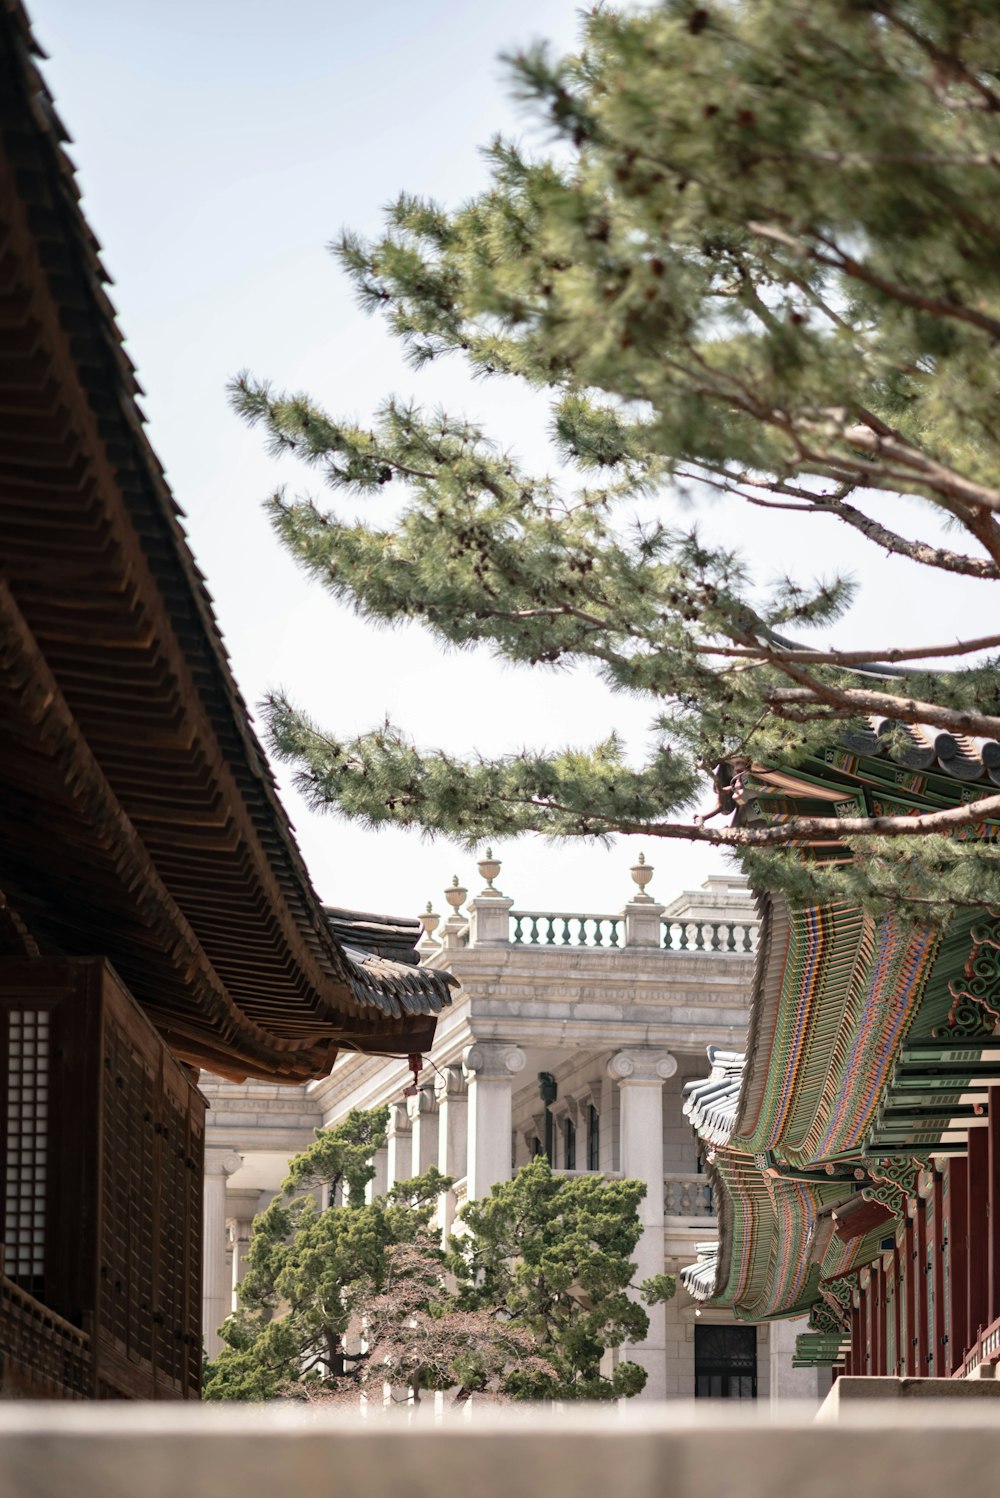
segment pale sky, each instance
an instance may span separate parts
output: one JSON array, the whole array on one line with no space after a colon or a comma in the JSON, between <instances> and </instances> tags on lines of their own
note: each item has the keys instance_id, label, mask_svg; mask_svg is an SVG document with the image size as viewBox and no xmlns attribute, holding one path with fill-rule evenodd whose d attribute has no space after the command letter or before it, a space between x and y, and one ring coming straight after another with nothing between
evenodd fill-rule
<instances>
[{"instance_id":1,"label":"pale sky","mask_svg":"<svg viewBox=\"0 0 1000 1498\"><path fill-rule=\"evenodd\" d=\"M274 540L259 504L278 484L316 488L292 468L276 464L227 408L225 381L244 366L282 387L310 390L335 416L365 418L390 391L469 414L546 467L543 407L505 386L469 384L457 364L416 375L406 367L380 324L356 311L349 285L324 247L342 226L376 232L382 206L404 188L456 205L486 181L478 149L498 130L540 139L509 101L499 53L543 36L569 48L576 32L576 7L567 0L509 0L502 6L439 0L283 0L173 0L29 0L37 37L50 56L44 70L73 144L89 222L101 241L123 330L144 388L150 435L186 519L191 544L211 590L238 681L251 709L269 687L281 686L339 735L391 719L423 744L484 753L595 742L615 726L640 753L655 705L612 694L586 674L562 675L499 666L484 652L443 654L417 626L377 633L304 579ZM862 578L862 595L838 642L858 645L923 644L993 628L985 586L869 554L826 518L791 526L788 518L718 506L703 519L708 534L744 539L763 579L788 569L806 578L844 566ZM304 808L278 767L284 798L320 895L335 904L410 915L431 899L446 914L441 891L454 872L475 892L475 858L452 845L393 830L378 835ZM650 892L665 900L727 866L717 851L646 839L554 846L528 838L495 849L505 862L498 884L524 908L612 912L629 896L628 868L641 848L657 871ZM899 505L896 517L913 526L913 508Z\"/></svg>"}]
</instances>

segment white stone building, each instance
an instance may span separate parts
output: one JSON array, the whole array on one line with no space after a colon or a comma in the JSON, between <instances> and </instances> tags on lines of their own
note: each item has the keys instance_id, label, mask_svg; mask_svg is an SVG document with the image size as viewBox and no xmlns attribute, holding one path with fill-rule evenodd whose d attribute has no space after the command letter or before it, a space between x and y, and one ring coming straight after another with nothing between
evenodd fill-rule
<instances>
[{"instance_id":1,"label":"white stone building","mask_svg":"<svg viewBox=\"0 0 1000 1498\"><path fill-rule=\"evenodd\" d=\"M662 906L645 891L653 870L641 861L631 870L637 889L620 914L524 911L495 887L500 865L488 857L477 866L486 886L469 903L456 878L446 895L451 911L443 926L428 906L421 960L452 971L462 985L442 1017L415 1096L402 1096L412 1079L405 1060L342 1055L329 1078L292 1088L254 1082L238 1085L203 1076L201 1085L210 1102L207 1137L205 1329L209 1354L219 1346L214 1330L233 1306L254 1215L281 1184L289 1157L312 1141L314 1128L335 1124L351 1108L390 1104L389 1139L377 1162L376 1191L436 1163L455 1183L438 1208L444 1233L465 1199L481 1195L543 1149L558 1171L594 1171L646 1181L637 1279L694 1261L697 1245L715 1234L711 1195L697 1159L694 1135L681 1110L684 1082L707 1075L706 1046L738 1049L744 1043L757 923L752 897L739 877L718 877ZM739 1398L818 1397L817 1376L790 1368L797 1322L749 1328L718 1312L697 1309L680 1288L674 1301L651 1309L648 1337L625 1353L647 1367L646 1399L718 1395Z\"/></svg>"}]
</instances>

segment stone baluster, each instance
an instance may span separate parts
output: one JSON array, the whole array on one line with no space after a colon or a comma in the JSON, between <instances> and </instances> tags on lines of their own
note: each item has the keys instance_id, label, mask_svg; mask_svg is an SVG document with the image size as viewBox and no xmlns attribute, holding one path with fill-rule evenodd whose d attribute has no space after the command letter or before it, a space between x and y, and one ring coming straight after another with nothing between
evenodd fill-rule
<instances>
[{"instance_id":1,"label":"stone baluster","mask_svg":"<svg viewBox=\"0 0 1000 1498\"><path fill-rule=\"evenodd\" d=\"M636 1285L664 1270L664 1218L663 1083L677 1071L677 1059L668 1051L637 1049L618 1052L607 1066L610 1077L618 1083L620 1098L620 1157L623 1176L644 1181L648 1190L638 1209L643 1231L635 1251ZM647 1381L641 1397L648 1401L666 1397L666 1319L664 1305L646 1307L650 1323L643 1343L627 1345L623 1354L641 1364L647 1370Z\"/></svg>"},{"instance_id":2,"label":"stone baluster","mask_svg":"<svg viewBox=\"0 0 1000 1498\"><path fill-rule=\"evenodd\" d=\"M438 1167L443 1174L455 1180L465 1177L467 1170L468 1142L468 1083L461 1066L447 1066L438 1076L435 1084L438 1118ZM456 1198L453 1190L447 1190L438 1200L438 1220L442 1235L442 1242L446 1243L452 1228L456 1212Z\"/></svg>"},{"instance_id":3,"label":"stone baluster","mask_svg":"<svg viewBox=\"0 0 1000 1498\"><path fill-rule=\"evenodd\" d=\"M242 1157L231 1150L207 1149L205 1155L203 1211L202 1316L204 1340L207 1356L213 1358L223 1345L217 1329L232 1311L232 1272L228 1264L229 1248L226 1193L227 1179L241 1167Z\"/></svg>"},{"instance_id":4,"label":"stone baluster","mask_svg":"<svg viewBox=\"0 0 1000 1498\"><path fill-rule=\"evenodd\" d=\"M413 1174L412 1127L406 1105L397 1103L390 1106L387 1145L386 1190L398 1182L411 1178Z\"/></svg>"},{"instance_id":5,"label":"stone baluster","mask_svg":"<svg viewBox=\"0 0 1000 1498\"><path fill-rule=\"evenodd\" d=\"M503 1041L485 1040L476 1042L465 1051L463 1061L469 1085L468 1162L468 1195L471 1200L486 1195L494 1183L510 1179L512 1144L512 1079L524 1069L526 1058L519 1046Z\"/></svg>"}]
</instances>

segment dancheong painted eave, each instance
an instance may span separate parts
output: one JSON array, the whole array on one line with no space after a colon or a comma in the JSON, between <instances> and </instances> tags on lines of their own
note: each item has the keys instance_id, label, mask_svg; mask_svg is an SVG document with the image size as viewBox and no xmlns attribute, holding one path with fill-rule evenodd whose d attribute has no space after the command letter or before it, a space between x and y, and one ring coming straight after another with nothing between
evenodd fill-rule
<instances>
[{"instance_id":1,"label":"dancheong painted eave","mask_svg":"<svg viewBox=\"0 0 1000 1498\"><path fill-rule=\"evenodd\" d=\"M105 954L180 1058L226 1075L303 1079L328 1072L338 1047L399 1054L426 1049L449 988L448 975L415 967L418 924L366 917L345 937L343 913L328 916L316 896L231 672L205 584L190 553L176 505L145 435L136 379L119 333L95 239L82 213L67 140L36 62L40 54L19 0L0 0L0 825L4 951Z\"/></svg>"},{"instance_id":2,"label":"dancheong painted eave","mask_svg":"<svg viewBox=\"0 0 1000 1498\"><path fill-rule=\"evenodd\" d=\"M791 909L780 894L760 893L762 920L745 1054L710 1051L710 1076L689 1086L686 1106L713 1189L719 1221L719 1241L700 1245L698 1262L681 1272L689 1293L754 1321L810 1313L812 1331L799 1350L803 1364L848 1361L851 1371L957 1371L974 1359L974 1301L983 1326L1000 1315L1000 1266L980 1301L962 1255L999 1256L1000 1246L977 1241L976 1161L994 1130L1000 1152L1000 1043L992 1039L1000 1016L1000 917L987 910L956 915L944 932L870 914L846 904ZM724 787L738 822L763 825L807 812L911 813L991 794L1000 755L993 741L964 741L918 729L890 737L887 723L873 720L870 728L789 769L765 765L738 766ZM801 848L804 857L843 859L850 853L834 840ZM1000 828L986 821L961 835L994 843ZM906 1265L919 1262L927 1284L907 1283ZM966 1216L948 1232L946 1217L961 1200ZM933 1255L953 1257L950 1279Z\"/></svg>"}]
</instances>

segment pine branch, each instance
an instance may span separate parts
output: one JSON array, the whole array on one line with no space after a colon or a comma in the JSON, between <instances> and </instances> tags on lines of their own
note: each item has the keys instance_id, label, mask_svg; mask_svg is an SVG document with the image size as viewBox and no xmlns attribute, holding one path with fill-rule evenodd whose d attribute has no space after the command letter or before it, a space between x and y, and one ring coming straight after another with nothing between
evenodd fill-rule
<instances>
[{"instance_id":1,"label":"pine branch","mask_svg":"<svg viewBox=\"0 0 1000 1498\"><path fill-rule=\"evenodd\" d=\"M856 717L868 714L884 715L905 723L915 724L926 723L957 734L995 738L1000 737L1000 717L967 709L952 709L930 702L913 700L863 688L831 688L823 688L823 711L819 716ZM786 709L817 704L817 689L813 687L775 688L768 692L768 700L777 712L783 713Z\"/></svg>"},{"instance_id":2,"label":"pine branch","mask_svg":"<svg viewBox=\"0 0 1000 1498\"><path fill-rule=\"evenodd\" d=\"M788 649L768 645L730 646L697 645L693 647L697 652L740 659L785 661L812 665L831 664L842 666L897 663L901 661L921 660L969 654L993 648L1000 647L1000 635L989 635L965 641L922 647L908 647L890 646L876 649L832 650Z\"/></svg>"}]
</instances>

